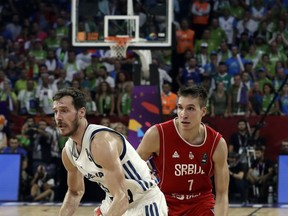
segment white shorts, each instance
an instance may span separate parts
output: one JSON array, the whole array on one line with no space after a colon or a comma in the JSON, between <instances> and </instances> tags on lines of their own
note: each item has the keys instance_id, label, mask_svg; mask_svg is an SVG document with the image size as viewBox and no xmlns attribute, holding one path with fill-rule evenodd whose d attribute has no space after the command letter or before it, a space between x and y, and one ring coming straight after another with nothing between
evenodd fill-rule
<instances>
[{"instance_id":1,"label":"white shorts","mask_svg":"<svg viewBox=\"0 0 288 216\"><path fill-rule=\"evenodd\" d=\"M158 187L156 187L152 189L140 199L130 204L129 205L128 210L121 216L167 216L168 214L168 209L165 197ZM100 205L101 212L105 215L108 209L111 204L111 200L108 196L102 202L101 207Z\"/></svg>"}]
</instances>

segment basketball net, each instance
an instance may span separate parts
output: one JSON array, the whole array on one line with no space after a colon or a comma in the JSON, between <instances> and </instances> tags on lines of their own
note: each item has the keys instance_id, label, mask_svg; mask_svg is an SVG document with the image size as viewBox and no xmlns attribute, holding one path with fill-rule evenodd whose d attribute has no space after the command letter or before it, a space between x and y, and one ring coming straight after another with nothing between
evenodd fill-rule
<instances>
[{"instance_id":1,"label":"basketball net","mask_svg":"<svg viewBox=\"0 0 288 216\"><path fill-rule=\"evenodd\" d=\"M106 41L111 42L110 46L109 44L111 51L111 57L118 58L126 58L126 52L129 45L129 43L132 39L131 37L125 36L110 36L106 38Z\"/></svg>"}]
</instances>

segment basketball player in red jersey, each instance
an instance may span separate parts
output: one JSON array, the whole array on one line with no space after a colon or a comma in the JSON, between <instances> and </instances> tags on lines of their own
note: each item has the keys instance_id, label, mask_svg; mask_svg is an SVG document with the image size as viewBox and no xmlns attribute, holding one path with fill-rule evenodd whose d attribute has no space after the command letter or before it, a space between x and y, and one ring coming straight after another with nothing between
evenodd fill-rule
<instances>
[{"instance_id":1,"label":"basketball player in red jersey","mask_svg":"<svg viewBox=\"0 0 288 216\"><path fill-rule=\"evenodd\" d=\"M159 186L165 195L168 206L168 212L169 216L228 216L228 196L229 172L227 162L227 144L220 134L210 127L202 123L202 118L206 113L207 91L202 87L198 86L194 86L178 90L177 117L173 119L160 124L156 124L147 130L137 150L142 159L146 160L151 159L151 163L155 166L155 171L159 178ZM212 192L212 183L211 178L214 174L216 200Z\"/></svg>"}]
</instances>

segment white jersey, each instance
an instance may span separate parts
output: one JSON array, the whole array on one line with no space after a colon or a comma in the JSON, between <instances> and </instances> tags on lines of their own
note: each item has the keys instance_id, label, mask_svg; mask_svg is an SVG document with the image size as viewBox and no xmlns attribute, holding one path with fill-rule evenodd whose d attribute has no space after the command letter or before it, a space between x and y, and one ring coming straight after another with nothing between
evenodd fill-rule
<instances>
[{"instance_id":1,"label":"white jersey","mask_svg":"<svg viewBox=\"0 0 288 216\"><path fill-rule=\"evenodd\" d=\"M67 154L71 161L79 170L85 177L91 181L96 182L106 193L106 200L108 196L112 201L113 197L105 183L105 178L102 167L94 161L91 151L90 145L93 139L96 134L102 131L109 131L113 133L118 134L121 138L123 142L123 148L122 152L119 157L124 171L125 177L125 185L127 189L129 198L129 204L138 200L146 196L147 192L158 186L156 180L152 178L149 168L144 160L142 160L136 151L133 147L124 137L124 136L113 130L109 128L100 125L90 124L86 129L83 139L81 153L79 154L77 153L76 146L71 138L68 139L65 145L65 149Z\"/></svg>"},{"instance_id":2,"label":"white jersey","mask_svg":"<svg viewBox=\"0 0 288 216\"><path fill-rule=\"evenodd\" d=\"M234 17L231 16L227 19L226 19L223 17L219 17L219 20L218 18L220 28L226 33L227 39L228 44L231 44L233 41L234 31L233 31L236 20Z\"/></svg>"}]
</instances>

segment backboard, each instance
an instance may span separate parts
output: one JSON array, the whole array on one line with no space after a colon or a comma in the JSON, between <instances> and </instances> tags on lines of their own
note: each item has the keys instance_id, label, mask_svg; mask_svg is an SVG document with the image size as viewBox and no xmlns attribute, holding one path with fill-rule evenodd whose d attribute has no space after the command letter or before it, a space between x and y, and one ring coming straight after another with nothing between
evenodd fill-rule
<instances>
[{"instance_id":1,"label":"backboard","mask_svg":"<svg viewBox=\"0 0 288 216\"><path fill-rule=\"evenodd\" d=\"M172 31L173 11L172 0L139 1L135 0L72 0L71 22L72 24L72 45L76 47L91 47L98 48L105 47L109 48L111 41L105 40L108 36L127 36L133 38L129 44L129 48L138 49L161 48L170 47L172 42ZM139 3L141 2L151 2L149 3Z\"/></svg>"}]
</instances>

